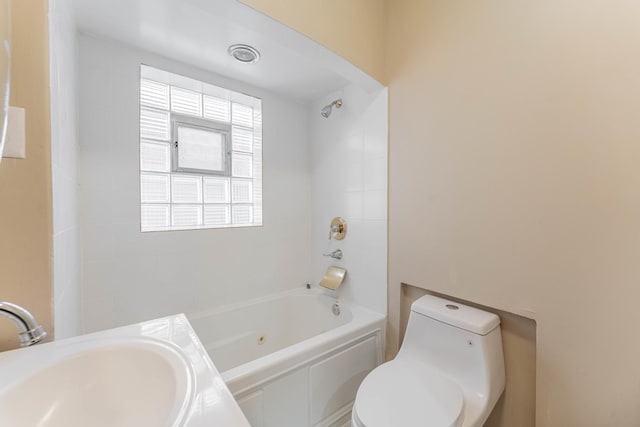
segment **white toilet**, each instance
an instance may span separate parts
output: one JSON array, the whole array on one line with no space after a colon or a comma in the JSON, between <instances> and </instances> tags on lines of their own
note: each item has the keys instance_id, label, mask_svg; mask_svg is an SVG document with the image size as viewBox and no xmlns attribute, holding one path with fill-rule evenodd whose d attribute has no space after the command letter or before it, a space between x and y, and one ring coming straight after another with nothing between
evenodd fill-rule
<instances>
[{"instance_id":1,"label":"white toilet","mask_svg":"<svg viewBox=\"0 0 640 427\"><path fill-rule=\"evenodd\" d=\"M504 389L505 376L499 317L494 314L433 296L427 295L415 301L412 305L406 333L400 350L395 359L376 368L365 378L358 390L352 413L352 427L479 427L484 424Z\"/></svg>"}]
</instances>

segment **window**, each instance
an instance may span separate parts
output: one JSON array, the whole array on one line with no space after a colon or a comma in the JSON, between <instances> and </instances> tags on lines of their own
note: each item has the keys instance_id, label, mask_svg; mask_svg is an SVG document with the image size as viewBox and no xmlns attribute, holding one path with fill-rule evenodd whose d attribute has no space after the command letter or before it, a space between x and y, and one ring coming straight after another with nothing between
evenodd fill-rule
<instances>
[{"instance_id":1,"label":"window","mask_svg":"<svg viewBox=\"0 0 640 427\"><path fill-rule=\"evenodd\" d=\"M215 127L212 123L205 120L194 120L186 117L182 118L177 117L172 121L174 152L174 170L181 172L197 172L209 174L229 175L230 170L228 153L229 149L228 144L230 137L230 131L228 126Z\"/></svg>"},{"instance_id":2,"label":"window","mask_svg":"<svg viewBox=\"0 0 640 427\"><path fill-rule=\"evenodd\" d=\"M140 90L140 173L141 231L149 231L256 226L262 226L262 115L260 99L142 65L141 69Z\"/></svg>"}]
</instances>

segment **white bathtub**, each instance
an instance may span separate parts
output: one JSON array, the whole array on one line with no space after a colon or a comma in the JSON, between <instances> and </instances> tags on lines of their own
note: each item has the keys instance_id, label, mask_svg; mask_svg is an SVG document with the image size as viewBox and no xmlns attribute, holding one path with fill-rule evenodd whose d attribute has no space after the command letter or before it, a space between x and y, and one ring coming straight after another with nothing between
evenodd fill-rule
<instances>
[{"instance_id":1,"label":"white bathtub","mask_svg":"<svg viewBox=\"0 0 640 427\"><path fill-rule=\"evenodd\" d=\"M200 313L189 316L192 325L253 427L266 426L290 427L348 425L351 408L359 384L369 372L383 361L385 316L359 306L339 303L340 315L333 314L333 306L337 301L317 290L300 289L217 310Z\"/></svg>"}]
</instances>

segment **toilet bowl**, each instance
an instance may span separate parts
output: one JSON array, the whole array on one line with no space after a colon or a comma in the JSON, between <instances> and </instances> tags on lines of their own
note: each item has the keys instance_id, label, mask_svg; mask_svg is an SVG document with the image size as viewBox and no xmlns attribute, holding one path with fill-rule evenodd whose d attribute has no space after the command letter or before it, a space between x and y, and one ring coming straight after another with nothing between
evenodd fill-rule
<instances>
[{"instance_id":1,"label":"toilet bowl","mask_svg":"<svg viewBox=\"0 0 640 427\"><path fill-rule=\"evenodd\" d=\"M394 360L381 365L368 374L359 387L352 411L352 427L409 427L413 426L444 427L479 427L483 425L504 389L505 376L499 317L494 314L433 296L427 295L415 301L412 305L405 338L398 354Z\"/></svg>"}]
</instances>

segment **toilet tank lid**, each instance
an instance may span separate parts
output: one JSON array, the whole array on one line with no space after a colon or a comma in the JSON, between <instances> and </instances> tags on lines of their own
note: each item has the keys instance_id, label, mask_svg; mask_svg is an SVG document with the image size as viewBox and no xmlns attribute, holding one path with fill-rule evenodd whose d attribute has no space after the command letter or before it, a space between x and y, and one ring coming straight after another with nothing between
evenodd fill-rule
<instances>
[{"instance_id":1,"label":"toilet tank lid","mask_svg":"<svg viewBox=\"0 0 640 427\"><path fill-rule=\"evenodd\" d=\"M500 319L497 315L478 309L431 295L426 295L413 302L411 309L412 311L464 330L481 335L486 335L494 329L500 324Z\"/></svg>"}]
</instances>

